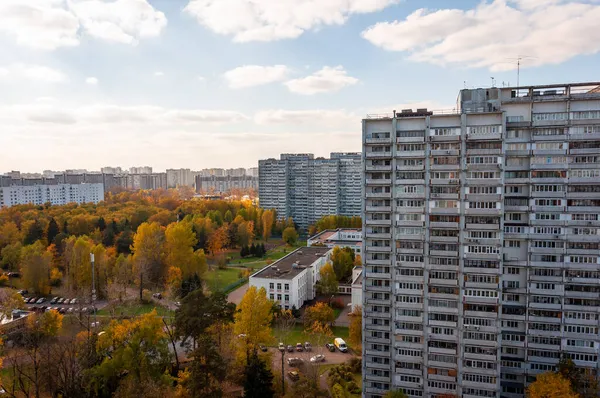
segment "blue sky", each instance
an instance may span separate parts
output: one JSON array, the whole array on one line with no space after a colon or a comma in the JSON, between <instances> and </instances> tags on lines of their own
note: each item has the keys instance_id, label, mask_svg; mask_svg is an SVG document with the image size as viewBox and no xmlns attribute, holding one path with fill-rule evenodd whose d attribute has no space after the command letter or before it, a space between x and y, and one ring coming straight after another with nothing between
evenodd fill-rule
<instances>
[{"instance_id":1,"label":"blue sky","mask_svg":"<svg viewBox=\"0 0 600 398\"><path fill-rule=\"evenodd\" d=\"M593 0L493 0L486 1L346 0L0 0L0 172L16 169L33 172L45 169L86 168L92 171L106 165L150 165L159 170L174 167L252 167L260 158L275 157L282 152L311 152L321 156L333 151L360 151L360 119L367 113L387 112L408 107L452 108L461 87L489 86L494 76L497 85L517 83L515 65L509 58L524 56L521 84L541 84L568 81L598 81L600 2Z\"/></svg>"}]
</instances>

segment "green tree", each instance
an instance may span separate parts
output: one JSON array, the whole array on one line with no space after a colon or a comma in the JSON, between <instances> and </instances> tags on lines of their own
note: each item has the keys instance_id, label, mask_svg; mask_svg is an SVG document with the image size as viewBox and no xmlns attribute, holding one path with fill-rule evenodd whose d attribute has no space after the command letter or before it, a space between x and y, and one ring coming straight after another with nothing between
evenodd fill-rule
<instances>
[{"instance_id":1,"label":"green tree","mask_svg":"<svg viewBox=\"0 0 600 398\"><path fill-rule=\"evenodd\" d=\"M127 254L125 255L131 254L131 247L133 244L133 240L134 234L130 229L126 229L120 233L116 239L115 244L116 249L119 254Z\"/></svg>"},{"instance_id":2,"label":"green tree","mask_svg":"<svg viewBox=\"0 0 600 398\"><path fill-rule=\"evenodd\" d=\"M46 235L48 244L53 244L56 237L60 232L59 227L57 223L54 218L51 218L46 229Z\"/></svg>"},{"instance_id":3,"label":"green tree","mask_svg":"<svg viewBox=\"0 0 600 398\"><path fill-rule=\"evenodd\" d=\"M319 293L328 297L337 293L338 291L338 282L337 277L333 269L332 263L327 263L319 270L320 278L317 284L317 290Z\"/></svg>"},{"instance_id":4,"label":"green tree","mask_svg":"<svg viewBox=\"0 0 600 398\"><path fill-rule=\"evenodd\" d=\"M17 241L2 248L0 252L0 264L2 267L11 271L18 271L21 258L22 244L18 241Z\"/></svg>"},{"instance_id":5,"label":"green tree","mask_svg":"<svg viewBox=\"0 0 600 398\"><path fill-rule=\"evenodd\" d=\"M41 223L37 218L29 227L26 232L24 238L24 245L30 245L34 243L39 240L43 239L44 235L44 231Z\"/></svg>"},{"instance_id":6,"label":"green tree","mask_svg":"<svg viewBox=\"0 0 600 398\"><path fill-rule=\"evenodd\" d=\"M227 365L221 356L213 340L208 335L203 335L197 342L197 347L190 355L193 359L191 364L190 375L185 384L186 387L193 397L198 398L219 398L223 396L221 384L225 379L227 372Z\"/></svg>"},{"instance_id":7,"label":"green tree","mask_svg":"<svg viewBox=\"0 0 600 398\"><path fill-rule=\"evenodd\" d=\"M343 281L347 280L351 276L354 263L354 252L349 247L341 248L336 246L333 250L331 257L331 259L335 273L339 281Z\"/></svg>"},{"instance_id":8,"label":"green tree","mask_svg":"<svg viewBox=\"0 0 600 398\"><path fill-rule=\"evenodd\" d=\"M250 357L249 361L245 369L244 396L246 398L274 398L273 379L273 375L266 365L264 361L259 358L257 352L254 352Z\"/></svg>"},{"instance_id":9,"label":"green tree","mask_svg":"<svg viewBox=\"0 0 600 398\"><path fill-rule=\"evenodd\" d=\"M298 239L298 234L295 228L293 227L288 227L283 230L283 232L282 237L285 243L291 246L295 245Z\"/></svg>"}]
</instances>

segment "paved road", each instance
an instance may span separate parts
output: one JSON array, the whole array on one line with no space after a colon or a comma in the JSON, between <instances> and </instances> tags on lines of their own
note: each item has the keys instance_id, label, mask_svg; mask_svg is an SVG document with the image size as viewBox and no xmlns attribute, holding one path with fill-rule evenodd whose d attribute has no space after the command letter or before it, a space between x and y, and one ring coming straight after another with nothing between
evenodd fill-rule
<instances>
[{"instance_id":1,"label":"paved road","mask_svg":"<svg viewBox=\"0 0 600 398\"><path fill-rule=\"evenodd\" d=\"M249 284L247 282L246 284L240 287L232 292L228 295L228 301L236 304L237 306L241 301L248 288Z\"/></svg>"}]
</instances>

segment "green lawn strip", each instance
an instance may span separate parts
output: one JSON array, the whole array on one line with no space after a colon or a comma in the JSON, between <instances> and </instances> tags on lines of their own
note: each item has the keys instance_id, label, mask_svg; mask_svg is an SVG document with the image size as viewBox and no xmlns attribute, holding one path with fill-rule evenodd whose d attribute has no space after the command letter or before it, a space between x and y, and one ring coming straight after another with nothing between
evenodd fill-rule
<instances>
[{"instance_id":1,"label":"green lawn strip","mask_svg":"<svg viewBox=\"0 0 600 398\"><path fill-rule=\"evenodd\" d=\"M119 316L137 316L149 313L156 308L157 314L159 316L172 316L174 312L164 307L159 306L154 303L147 303L149 304L124 305L120 306L116 305L113 312L109 307L100 310L96 313L100 316L109 315L113 314Z\"/></svg>"},{"instance_id":2,"label":"green lawn strip","mask_svg":"<svg viewBox=\"0 0 600 398\"><path fill-rule=\"evenodd\" d=\"M236 282L241 279L239 275L240 271L240 268L228 268L224 269L217 269L209 271L205 274L205 280L209 289L212 291L222 290L225 287Z\"/></svg>"},{"instance_id":3,"label":"green lawn strip","mask_svg":"<svg viewBox=\"0 0 600 398\"><path fill-rule=\"evenodd\" d=\"M335 319L337 319L342 311L342 309L336 308L332 309L334 310Z\"/></svg>"}]
</instances>

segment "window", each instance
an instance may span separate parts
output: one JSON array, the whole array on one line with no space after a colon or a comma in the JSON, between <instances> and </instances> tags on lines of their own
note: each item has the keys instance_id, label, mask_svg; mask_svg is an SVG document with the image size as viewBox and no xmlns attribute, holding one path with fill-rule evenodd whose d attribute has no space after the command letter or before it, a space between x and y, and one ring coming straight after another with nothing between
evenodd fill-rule
<instances>
[{"instance_id":1,"label":"window","mask_svg":"<svg viewBox=\"0 0 600 398\"><path fill-rule=\"evenodd\" d=\"M467 246L467 253L478 254L499 254L500 252L500 248L493 246Z\"/></svg>"},{"instance_id":2,"label":"window","mask_svg":"<svg viewBox=\"0 0 600 398\"><path fill-rule=\"evenodd\" d=\"M459 127L450 128L452 127L448 128L438 128L432 129L432 135L437 136L457 136L461 135L461 128Z\"/></svg>"},{"instance_id":3,"label":"window","mask_svg":"<svg viewBox=\"0 0 600 398\"><path fill-rule=\"evenodd\" d=\"M277 283L277 290L281 290L282 286L282 284L281 283Z\"/></svg>"},{"instance_id":4,"label":"window","mask_svg":"<svg viewBox=\"0 0 600 398\"><path fill-rule=\"evenodd\" d=\"M275 297L274 294L270 294L269 296L270 300L274 301Z\"/></svg>"},{"instance_id":5,"label":"window","mask_svg":"<svg viewBox=\"0 0 600 398\"><path fill-rule=\"evenodd\" d=\"M284 286L284 290L287 291L289 291L289 284L286 283Z\"/></svg>"},{"instance_id":6,"label":"window","mask_svg":"<svg viewBox=\"0 0 600 398\"><path fill-rule=\"evenodd\" d=\"M274 283L269 283L269 289L272 289L270 290L274 289Z\"/></svg>"},{"instance_id":7,"label":"window","mask_svg":"<svg viewBox=\"0 0 600 398\"><path fill-rule=\"evenodd\" d=\"M466 160L467 164L496 164L500 163L500 158L496 156L468 156Z\"/></svg>"}]
</instances>

